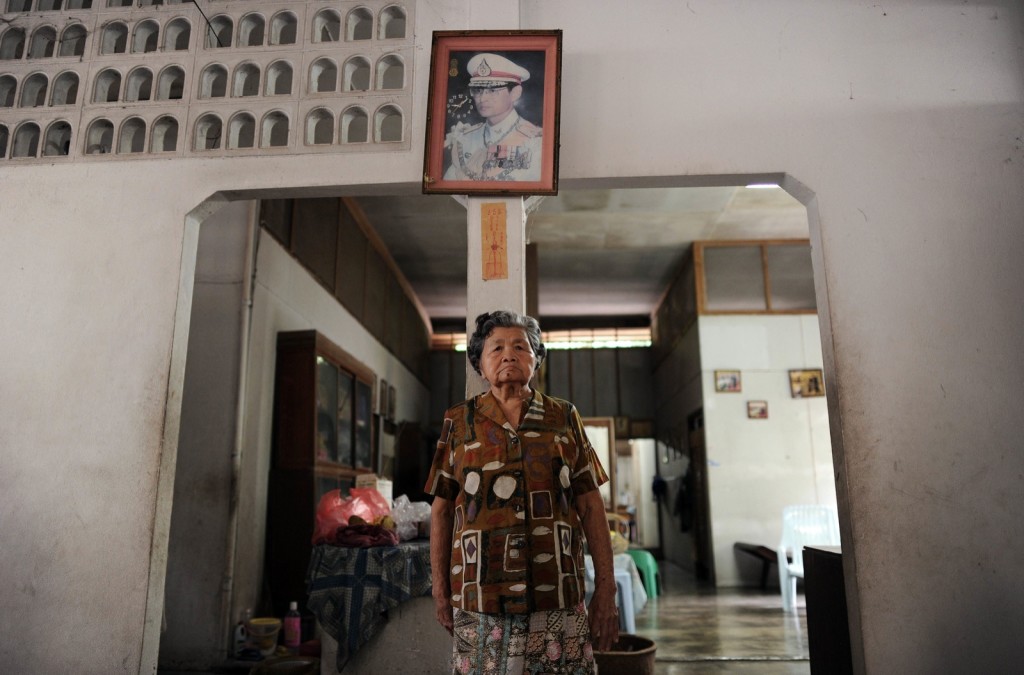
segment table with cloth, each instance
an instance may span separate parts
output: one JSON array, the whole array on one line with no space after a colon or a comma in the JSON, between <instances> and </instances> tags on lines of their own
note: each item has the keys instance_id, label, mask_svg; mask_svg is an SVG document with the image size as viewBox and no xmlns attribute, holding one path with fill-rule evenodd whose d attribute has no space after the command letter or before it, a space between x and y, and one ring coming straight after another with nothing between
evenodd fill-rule
<instances>
[{"instance_id":1,"label":"table with cloth","mask_svg":"<svg viewBox=\"0 0 1024 675\"><path fill-rule=\"evenodd\" d=\"M386 625L389 611L414 598L431 595L430 540L414 540L394 546L355 548L321 545L313 547L306 580L309 594L308 609L314 613L324 632L337 641L337 670L341 670L354 654Z\"/></svg>"}]
</instances>

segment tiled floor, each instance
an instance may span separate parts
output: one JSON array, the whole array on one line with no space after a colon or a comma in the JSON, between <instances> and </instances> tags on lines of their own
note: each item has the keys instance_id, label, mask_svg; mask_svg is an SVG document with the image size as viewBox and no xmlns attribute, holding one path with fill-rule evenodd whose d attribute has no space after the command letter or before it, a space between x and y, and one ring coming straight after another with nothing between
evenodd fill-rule
<instances>
[{"instance_id":1,"label":"tiled floor","mask_svg":"<svg viewBox=\"0 0 1024 675\"><path fill-rule=\"evenodd\" d=\"M717 591L698 586L693 577L674 565L660 563L665 594L652 599L637 617L637 633L656 642L656 675L693 675L723 673L770 675L806 675L810 672L805 609L802 595L798 597L798 613L789 615L783 611L779 592L733 589Z\"/></svg>"},{"instance_id":2,"label":"tiled floor","mask_svg":"<svg viewBox=\"0 0 1024 675\"><path fill-rule=\"evenodd\" d=\"M798 594L798 612L790 615L782 611L780 592L732 589L717 591L698 585L691 576L673 564L660 563L664 594L650 600L637 618L637 634L654 640L657 645L655 675L713 675L723 673L742 675L810 675L804 596ZM160 670L158 675L186 675L181 673Z\"/></svg>"}]
</instances>

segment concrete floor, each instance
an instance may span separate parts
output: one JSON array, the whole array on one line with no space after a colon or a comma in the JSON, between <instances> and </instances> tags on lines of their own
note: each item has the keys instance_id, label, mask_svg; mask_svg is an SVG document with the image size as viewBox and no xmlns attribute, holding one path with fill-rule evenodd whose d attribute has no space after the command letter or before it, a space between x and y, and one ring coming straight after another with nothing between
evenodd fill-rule
<instances>
[{"instance_id":1,"label":"concrete floor","mask_svg":"<svg viewBox=\"0 0 1024 675\"><path fill-rule=\"evenodd\" d=\"M798 612L790 615L783 611L780 593L776 590L764 592L746 589L723 589L717 591L699 586L692 576L674 565L660 563L664 594L650 600L636 619L638 635L652 639L657 644L655 675L696 675L724 673L771 675L808 675L810 671L805 608L802 595L798 595Z\"/></svg>"}]
</instances>

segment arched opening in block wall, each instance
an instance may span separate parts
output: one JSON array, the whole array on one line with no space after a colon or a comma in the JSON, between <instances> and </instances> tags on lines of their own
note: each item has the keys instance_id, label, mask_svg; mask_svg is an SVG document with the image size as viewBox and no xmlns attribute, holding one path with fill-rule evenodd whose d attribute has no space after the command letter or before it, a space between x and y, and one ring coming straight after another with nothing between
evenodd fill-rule
<instances>
[{"instance_id":1,"label":"arched opening in block wall","mask_svg":"<svg viewBox=\"0 0 1024 675\"><path fill-rule=\"evenodd\" d=\"M352 106L343 111L341 118L341 142L346 144L365 143L369 141L368 132L368 116L365 110L358 106Z\"/></svg>"},{"instance_id":2,"label":"arched opening in block wall","mask_svg":"<svg viewBox=\"0 0 1024 675\"><path fill-rule=\"evenodd\" d=\"M48 26L44 26L37 29L33 34L28 57L33 59L42 58L48 58L53 56L55 52L57 40L56 30L52 27Z\"/></svg>"},{"instance_id":3,"label":"arched opening in block wall","mask_svg":"<svg viewBox=\"0 0 1024 675\"><path fill-rule=\"evenodd\" d=\"M119 135L117 152L123 154L131 154L144 152L146 135L147 131L145 122L140 118L136 117L126 119L122 124Z\"/></svg>"},{"instance_id":4,"label":"arched opening in block wall","mask_svg":"<svg viewBox=\"0 0 1024 675\"><path fill-rule=\"evenodd\" d=\"M72 130L70 124L64 120L60 120L50 124L46 132L43 148L42 156L68 156L72 140Z\"/></svg>"},{"instance_id":5,"label":"arched opening in block wall","mask_svg":"<svg viewBox=\"0 0 1024 675\"><path fill-rule=\"evenodd\" d=\"M20 107L24 108L45 106L48 84L48 80L45 74L41 73L34 73L25 79L22 85L22 93L20 103Z\"/></svg>"},{"instance_id":6,"label":"arched opening in block wall","mask_svg":"<svg viewBox=\"0 0 1024 675\"><path fill-rule=\"evenodd\" d=\"M250 97L259 95L260 75L260 69L255 63L244 63L236 67L233 76L232 97Z\"/></svg>"},{"instance_id":7,"label":"arched opening in block wall","mask_svg":"<svg viewBox=\"0 0 1024 675\"><path fill-rule=\"evenodd\" d=\"M125 101L130 102L147 101L151 99L152 92L153 76L151 71L145 67L140 67L129 72L125 90Z\"/></svg>"},{"instance_id":8,"label":"arched opening in block wall","mask_svg":"<svg viewBox=\"0 0 1024 675\"><path fill-rule=\"evenodd\" d=\"M220 149L222 146L223 124L221 119L217 115L211 114L204 115L196 122L193 149L199 151Z\"/></svg>"},{"instance_id":9,"label":"arched opening in block wall","mask_svg":"<svg viewBox=\"0 0 1024 675\"><path fill-rule=\"evenodd\" d=\"M377 75L377 84L376 88L380 90L399 90L404 88L405 82L405 70L404 63L401 57L395 54L391 54L383 57L378 61L376 69Z\"/></svg>"},{"instance_id":10,"label":"arched opening in block wall","mask_svg":"<svg viewBox=\"0 0 1024 675\"><path fill-rule=\"evenodd\" d=\"M285 113L278 111L274 111L267 114L262 121L261 147L287 147L289 138L289 119Z\"/></svg>"},{"instance_id":11,"label":"arched opening in block wall","mask_svg":"<svg viewBox=\"0 0 1024 675\"><path fill-rule=\"evenodd\" d=\"M23 29L14 27L7 30L0 37L0 60L17 60L22 58L24 52L25 40L25 33Z\"/></svg>"},{"instance_id":12,"label":"arched opening in block wall","mask_svg":"<svg viewBox=\"0 0 1024 675\"><path fill-rule=\"evenodd\" d=\"M4 74L0 76L0 108L10 108L14 106L17 81L13 75Z\"/></svg>"},{"instance_id":13,"label":"arched opening in block wall","mask_svg":"<svg viewBox=\"0 0 1024 675\"><path fill-rule=\"evenodd\" d=\"M58 75L53 84L51 96L51 106L74 105L77 101L77 95L79 87L79 77L77 73L73 71L66 71Z\"/></svg>"},{"instance_id":14,"label":"arched opening in block wall","mask_svg":"<svg viewBox=\"0 0 1024 675\"><path fill-rule=\"evenodd\" d=\"M112 22L103 27L102 32L100 54L117 54L126 52L128 37L128 29L127 25L121 22Z\"/></svg>"},{"instance_id":15,"label":"arched opening in block wall","mask_svg":"<svg viewBox=\"0 0 1024 675\"><path fill-rule=\"evenodd\" d=\"M274 15L271 22L270 45L280 45L295 44L297 36L297 19L294 13L290 11L282 11Z\"/></svg>"},{"instance_id":16,"label":"arched opening in block wall","mask_svg":"<svg viewBox=\"0 0 1024 675\"><path fill-rule=\"evenodd\" d=\"M100 72L97 76L94 87L93 103L98 103L115 102L119 100L121 83L121 73L114 69L110 68Z\"/></svg>"},{"instance_id":17,"label":"arched opening in block wall","mask_svg":"<svg viewBox=\"0 0 1024 675\"><path fill-rule=\"evenodd\" d=\"M40 137L40 130L38 125L32 122L27 122L18 126L15 132L15 136L11 156L14 158L28 158L37 156Z\"/></svg>"},{"instance_id":18,"label":"arched opening in block wall","mask_svg":"<svg viewBox=\"0 0 1024 675\"><path fill-rule=\"evenodd\" d=\"M254 47L263 45L265 36L265 20L262 15L255 13L251 13L242 17L239 23L239 38L238 45L244 47Z\"/></svg>"},{"instance_id":19,"label":"arched opening in block wall","mask_svg":"<svg viewBox=\"0 0 1024 675\"><path fill-rule=\"evenodd\" d=\"M87 31L84 25L80 24L72 24L65 29L61 35L59 51L59 56L82 56L84 53Z\"/></svg>"},{"instance_id":20,"label":"arched opening in block wall","mask_svg":"<svg viewBox=\"0 0 1024 675\"><path fill-rule=\"evenodd\" d=\"M369 9L361 6L350 11L346 18L346 40L352 41L371 40L373 33L373 16Z\"/></svg>"},{"instance_id":21,"label":"arched opening in block wall","mask_svg":"<svg viewBox=\"0 0 1024 675\"><path fill-rule=\"evenodd\" d=\"M226 48L232 46L232 42L234 27L232 19L225 15L219 15L210 19L206 33L207 34L206 45L207 48Z\"/></svg>"},{"instance_id":22,"label":"arched opening in block wall","mask_svg":"<svg viewBox=\"0 0 1024 675\"><path fill-rule=\"evenodd\" d=\"M189 47L191 32L191 25L185 18L179 18L168 23L164 30L164 51L187 51Z\"/></svg>"},{"instance_id":23,"label":"arched opening in block wall","mask_svg":"<svg viewBox=\"0 0 1024 675\"><path fill-rule=\"evenodd\" d=\"M229 126L228 149L245 149L255 147L256 125L255 118L251 113L245 112L241 112L234 115L229 122Z\"/></svg>"},{"instance_id":24,"label":"arched opening in block wall","mask_svg":"<svg viewBox=\"0 0 1024 675\"><path fill-rule=\"evenodd\" d=\"M377 142L399 142L403 139L404 123L402 112L397 106L391 105L384 105L375 113L374 128L374 140Z\"/></svg>"},{"instance_id":25,"label":"arched opening in block wall","mask_svg":"<svg viewBox=\"0 0 1024 675\"><path fill-rule=\"evenodd\" d=\"M334 143L334 118L332 113L328 109L319 108L310 112L307 117L306 124L306 134L305 141L307 145L329 145Z\"/></svg>"},{"instance_id":26,"label":"arched opening in block wall","mask_svg":"<svg viewBox=\"0 0 1024 675\"><path fill-rule=\"evenodd\" d=\"M86 154L107 154L111 153L113 149L114 127L112 123L108 119L100 118L93 121L90 125L87 132L85 150Z\"/></svg>"},{"instance_id":27,"label":"arched opening in block wall","mask_svg":"<svg viewBox=\"0 0 1024 675\"><path fill-rule=\"evenodd\" d=\"M227 86L228 74L225 66L218 64L213 64L204 69L201 75L200 82L200 98L204 99L225 97L227 93Z\"/></svg>"},{"instance_id":28,"label":"arched opening in block wall","mask_svg":"<svg viewBox=\"0 0 1024 675\"><path fill-rule=\"evenodd\" d=\"M370 88L370 63L365 57L357 56L349 59L345 62L343 69L343 91L368 91Z\"/></svg>"},{"instance_id":29,"label":"arched opening in block wall","mask_svg":"<svg viewBox=\"0 0 1024 675\"><path fill-rule=\"evenodd\" d=\"M380 14L378 30L379 32L378 39L398 39L406 37L406 14L404 9L396 5L388 7L382 10Z\"/></svg>"},{"instance_id":30,"label":"arched opening in block wall","mask_svg":"<svg viewBox=\"0 0 1024 675\"><path fill-rule=\"evenodd\" d=\"M335 42L339 41L340 34L341 20L340 14L335 10L331 9L324 9L317 13L314 18L313 25L313 42Z\"/></svg>"},{"instance_id":31,"label":"arched opening in block wall","mask_svg":"<svg viewBox=\"0 0 1024 675\"><path fill-rule=\"evenodd\" d=\"M267 71L265 95L269 96L280 95L290 95L292 91L293 69L290 63L283 61L276 61L268 66Z\"/></svg>"},{"instance_id":32,"label":"arched opening in block wall","mask_svg":"<svg viewBox=\"0 0 1024 675\"><path fill-rule=\"evenodd\" d=\"M161 152L173 152L177 150L177 145L179 125L176 119L171 116L164 116L157 119L153 125L152 136L150 142L150 152L154 153Z\"/></svg>"},{"instance_id":33,"label":"arched opening in block wall","mask_svg":"<svg viewBox=\"0 0 1024 675\"><path fill-rule=\"evenodd\" d=\"M153 20L145 20L138 23L135 28L132 46L132 53L145 53L154 52L158 49L159 29L159 24Z\"/></svg>"}]
</instances>

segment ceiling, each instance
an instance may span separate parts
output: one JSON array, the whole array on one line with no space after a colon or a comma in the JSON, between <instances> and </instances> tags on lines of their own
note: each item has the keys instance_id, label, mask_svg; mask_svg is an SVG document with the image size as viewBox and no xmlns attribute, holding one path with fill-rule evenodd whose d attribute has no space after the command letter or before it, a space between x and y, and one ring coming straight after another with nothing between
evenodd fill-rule
<instances>
[{"instance_id":1,"label":"ceiling","mask_svg":"<svg viewBox=\"0 0 1024 675\"><path fill-rule=\"evenodd\" d=\"M539 271L539 314L546 319L609 318L608 325L616 318L649 317L690 244L696 240L808 238L808 225L805 208L780 188L761 189L741 187L562 190L559 195L543 199L527 219L527 241L538 245ZM436 195L357 197L365 214L412 286L435 325L461 325L466 308L467 244L465 208L453 198Z\"/></svg>"}]
</instances>

